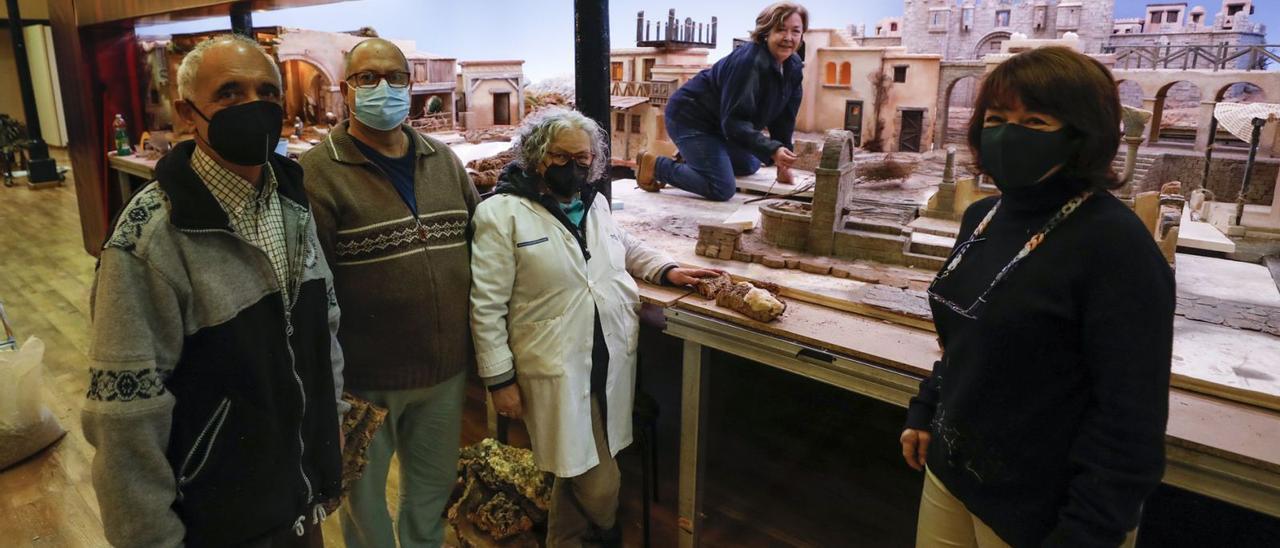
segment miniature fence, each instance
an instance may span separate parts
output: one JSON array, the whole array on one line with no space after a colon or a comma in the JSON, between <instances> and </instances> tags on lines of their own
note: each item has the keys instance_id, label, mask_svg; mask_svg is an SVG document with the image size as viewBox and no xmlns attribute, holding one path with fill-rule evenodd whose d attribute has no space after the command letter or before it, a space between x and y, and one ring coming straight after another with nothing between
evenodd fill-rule
<instances>
[{"instance_id":1,"label":"miniature fence","mask_svg":"<svg viewBox=\"0 0 1280 548\"><path fill-rule=\"evenodd\" d=\"M716 17L712 17L710 24L694 22L691 18L686 18L682 21L677 20L674 9L670 9L666 20L645 20L643 10L637 13L636 42L639 47L669 47L673 46L688 47L703 47L714 48L716 44L718 22Z\"/></svg>"},{"instance_id":2,"label":"miniature fence","mask_svg":"<svg viewBox=\"0 0 1280 548\"><path fill-rule=\"evenodd\" d=\"M1187 70L1192 69L1232 70L1266 70L1269 63L1280 62L1280 45L1222 45L1115 46L1105 46L1102 52L1116 55L1116 68L1131 69L1154 69L1158 68Z\"/></svg>"},{"instance_id":3,"label":"miniature fence","mask_svg":"<svg viewBox=\"0 0 1280 548\"><path fill-rule=\"evenodd\" d=\"M453 114L445 111L444 113L432 114L427 115L410 120L410 125L419 131L427 133L443 131L449 131L454 129Z\"/></svg>"}]
</instances>

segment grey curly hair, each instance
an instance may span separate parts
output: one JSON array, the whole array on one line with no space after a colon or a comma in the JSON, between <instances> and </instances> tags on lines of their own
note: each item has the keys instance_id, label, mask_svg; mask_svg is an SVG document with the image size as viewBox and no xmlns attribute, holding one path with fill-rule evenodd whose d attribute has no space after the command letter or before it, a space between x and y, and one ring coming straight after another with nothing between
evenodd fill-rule
<instances>
[{"instance_id":1,"label":"grey curly hair","mask_svg":"<svg viewBox=\"0 0 1280 548\"><path fill-rule=\"evenodd\" d=\"M189 52L185 55L178 69L177 85L180 99L194 99L195 82L198 71L205 54L212 46L223 43L230 43L239 44L254 48L264 56L269 62L277 82L281 82L281 76L279 68L274 58L255 39L238 34L231 33L218 35L200 42Z\"/></svg>"},{"instance_id":2,"label":"grey curly hair","mask_svg":"<svg viewBox=\"0 0 1280 548\"><path fill-rule=\"evenodd\" d=\"M574 110L557 107L553 107L539 112L528 118L521 124L513 141L513 147L516 152L516 164L526 171L531 171L541 164L548 151L548 147L557 135L566 130L577 129L585 131L591 138L593 159L588 174L587 180L593 182L604 178L610 160L606 143L606 135L594 120Z\"/></svg>"}]
</instances>

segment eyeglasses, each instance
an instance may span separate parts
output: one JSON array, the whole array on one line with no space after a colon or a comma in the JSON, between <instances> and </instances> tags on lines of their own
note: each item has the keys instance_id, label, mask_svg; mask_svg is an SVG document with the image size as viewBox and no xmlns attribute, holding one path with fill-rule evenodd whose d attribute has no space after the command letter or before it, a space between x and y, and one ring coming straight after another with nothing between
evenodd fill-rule
<instances>
[{"instance_id":1,"label":"eyeglasses","mask_svg":"<svg viewBox=\"0 0 1280 548\"><path fill-rule=\"evenodd\" d=\"M589 167L593 159L592 153L588 152L577 154L569 154L558 152L547 152L547 158L554 164L560 166L566 165L571 160L584 167Z\"/></svg>"},{"instance_id":2,"label":"eyeglasses","mask_svg":"<svg viewBox=\"0 0 1280 548\"><path fill-rule=\"evenodd\" d=\"M985 242L986 237L970 238L956 248L946 262L944 267L932 281L927 289L927 294L929 298L949 308L961 316L972 320L976 320L981 307L986 302L986 297L1000 280L999 275L971 305L964 307L946 298L935 292L934 288L938 281L947 277L961 261L967 249L974 244Z\"/></svg>"},{"instance_id":3,"label":"eyeglasses","mask_svg":"<svg viewBox=\"0 0 1280 548\"><path fill-rule=\"evenodd\" d=\"M410 81L410 73L403 71L398 71L386 74L381 74L370 71L363 71L347 76L346 81L358 88L368 89L378 87L380 80L385 80L391 88L403 88L408 86Z\"/></svg>"}]
</instances>

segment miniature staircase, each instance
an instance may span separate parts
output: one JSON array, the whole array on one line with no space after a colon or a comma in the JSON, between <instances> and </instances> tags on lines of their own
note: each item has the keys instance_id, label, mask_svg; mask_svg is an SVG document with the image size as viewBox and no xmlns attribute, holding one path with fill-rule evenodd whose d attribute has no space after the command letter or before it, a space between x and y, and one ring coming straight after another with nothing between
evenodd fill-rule
<instances>
[{"instance_id":1,"label":"miniature staircase","mask_svg":"<svg viewBox=\"0 0 1280 548\"><path fill-rule=\"evenodd\" d=\"M1158 157L1157 154L1143 152L1139 151L1135 162L1135 166L1132 180L1135 184L1135 188L1143 188L1147 175L1150 169ZM1113 161L1113 167L1118 177L1124 174L1125 158L1126 152L1122 150Z\"/></svg>"}]
</instances>

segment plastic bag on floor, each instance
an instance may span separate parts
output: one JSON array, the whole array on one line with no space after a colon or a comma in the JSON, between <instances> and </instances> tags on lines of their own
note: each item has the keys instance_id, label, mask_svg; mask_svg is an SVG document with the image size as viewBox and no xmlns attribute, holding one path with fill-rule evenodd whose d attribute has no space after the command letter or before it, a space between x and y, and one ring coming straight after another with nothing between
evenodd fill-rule
<instances>
[{"instance_id":1,"label":"plastic bag on floor","mask_svg":"<svg viewBox=\"0 0 1280 548\"><path fill-rule=\"evenodd\" d=\"M46 345L39 339L31 336L17 351L0 352L0 471L7 468L41 451L62 437L65 432L47 407L41 403L42 385L42 361Z\"/></svg>"}]
</instances>

